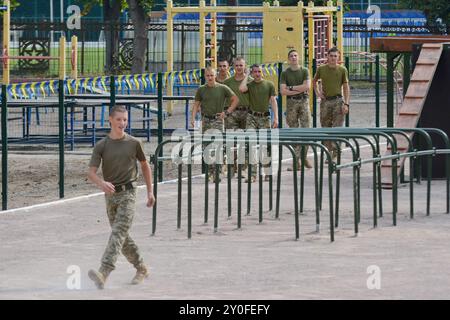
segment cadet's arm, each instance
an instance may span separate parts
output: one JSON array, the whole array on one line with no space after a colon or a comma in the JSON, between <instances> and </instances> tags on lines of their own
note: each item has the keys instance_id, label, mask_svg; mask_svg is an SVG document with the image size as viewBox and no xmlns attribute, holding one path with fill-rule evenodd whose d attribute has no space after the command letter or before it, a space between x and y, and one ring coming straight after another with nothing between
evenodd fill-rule
<instances>
[{"instance_id":1,"label":"cadet's arm","mask_svg":"<svg viewBox=\"0 0 450 320\"><path fill-rule=\"evenodd\" d=\"M321 89L321 88L318 83L319 77L318 79L317 75L316 76L313 80L313 88L315 92L317 97L321 97L319 98L324 101L325 97Z\"/></svg>"},{"instance_id":2,"label":"cadet's arm","mask_svg":"<svg viewBox=\"0 0 450 320\"><path fill-rule=\"evenodd\" d=\"M195 119L196 115L198 112L199 111L201 102L199 101L194 101L192 112L191 119L191 124L193 128L195 124Z\"/></svg>"},{"instance_id":3,"label":"cadet's arm","mask_svg":"<svg viewBox=\"0 0 450 320\"><path fill-rule=\"evenodd\" d=\"M232 95L230 99L231 101L230 105L227 109L228 113L232 113L235 110L239 103L239 99L236 95Z\"/></svg>"},{"instance_id":4,"label":"cadet's arm","mask_svg":"<svg viewBox=\"0 0 450 320\"><path fill-rule=\"evenodd\" d=\"M343 83L343 91L344 99L344 103L349 104L350 100L350 89L349 84L350 83L347 82Z\"/></svg>"},{"instance_id":5,"label":"cadet's arm","mask_svg":"<svg viewBox=\"0 0 450 320\"><path fill-rule=\"evenodd\" d=\"M273 115L273 128L277 128L278 126L278 107L277 100L276 96L271 96L270 101L271 106Z\"/></svg>"},{"instance_id":6,"label":"cadet's arm","mask_svg":"<svg viewBox=\"0 0 450 320\"><path fill-rule=\"evenodd\" d=\"M115 188L113 184L105 181L97 175L97 172L98 168L96 167L89 167L88 175L88 179L95 184L103 191L108 194L113 193L115 192Z\"/></svg>"},{"instance_id":7,"label":"cadet's arm","mask_svg":"<svg viewBox=\"0 0 450 320\"><path fill-rule=\"evenodd\" d=\"M153 206L155 202L155 198L153 193L152 172L152 171L146 159L145 161L140 161L142 173L145 181L146 182L147 192L147 207L151 207Z\"/></svg>"},{"instance_id":8,"label":"cadet's arm","mask_svg":"<svg viewBox=\"0 0 450 320\"><path fill-rule=\"evenodd\" d=\"M247 92L248 90L248 85L247 87L248 80L248 76L247 74L241 83L239 87L239 91L243 93Z\"/></svg>"},{"instance_id":9,"label":"cadet's arm","mask_svg":"<svg viewBox=\"0 0 450 320\"><path fill-rule=\"evenodd\" d=\"M292 86L292 90L289 90L289 89L286 84L281 84L280 87L281 94L287 96L298 95L296 94L302 93L309 90L311 84L309 78L308 80L303 80L305 81L301 84L302 85Z\"/></svg>"}]
</instances>

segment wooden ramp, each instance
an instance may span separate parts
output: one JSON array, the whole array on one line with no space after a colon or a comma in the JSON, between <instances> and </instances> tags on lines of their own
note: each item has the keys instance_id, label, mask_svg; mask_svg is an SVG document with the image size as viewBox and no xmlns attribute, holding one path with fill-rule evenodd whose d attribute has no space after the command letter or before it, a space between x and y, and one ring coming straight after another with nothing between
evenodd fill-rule
<instances>
[{"instance_id":1,"label":"wooden ramp","mask_svg":"<svg viewBox=\"0 0 450 320\"><path fill-rule=\"evenodd\" d=\"M411 78L410 83L396 119L394 127L401 128L416 128L423 108L443 50L443 43L424 43L415 67L414 72ZM382 188L392 188L392 161L384 161L381 166ZM398 142L397 151L401 153L407 151L408 145L406 138L399 135L395 135ZM397 163L397 174L399 175L406 158L401 158ZM391 149L389 145L384 155L391 155ZM413 133L407 135L412 139Z\"/></svg>"}]
</instances>

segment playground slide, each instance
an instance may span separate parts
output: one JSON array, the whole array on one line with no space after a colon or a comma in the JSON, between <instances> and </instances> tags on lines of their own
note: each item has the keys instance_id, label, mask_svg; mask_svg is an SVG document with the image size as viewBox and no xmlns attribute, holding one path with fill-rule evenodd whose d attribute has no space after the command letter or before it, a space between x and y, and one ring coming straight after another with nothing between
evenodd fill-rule
<instances>
[{"instance_id":1,"label":"playground slide","mask_svg":"<svg viewBox=\"0 0 450 320\"><path fill-rule=\"evenodd\" d=\"M414 128L417 126L434 78L443 50L443 43L426 43L423 44L405 96L394 124L394 127L401 128ZM383 188L392 188L392 161L384 161L381 166L382 184ZM408 151L408 143L407 139L399 135L396 136L398 142L397 151L401 153ZM405 158L401 158L398 162L397 167L397 174L399 175L405 162ZM391 149L389 145L386 151L386 155L391 154ZM408 135L412 139L413 133Z\"/></svg>"}]
</instances>

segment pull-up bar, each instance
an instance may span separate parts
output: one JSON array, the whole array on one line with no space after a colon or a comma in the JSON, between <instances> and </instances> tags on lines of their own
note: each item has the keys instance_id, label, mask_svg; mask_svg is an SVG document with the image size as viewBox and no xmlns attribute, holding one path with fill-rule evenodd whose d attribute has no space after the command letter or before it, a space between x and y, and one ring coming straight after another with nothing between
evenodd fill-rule
<instances>
[{"instance_id":1,"label":"pull-up bar","mask_svg":"<svg viewBox=\"0 0 450 320\"><path fill-rule=\"evenodd\" d=\"M36 60L40 61L45 60L59 60L59 79L64 80L66 76L66 41L65 37L61 37L59 41L59 56L22 56L24 55L12 56L9 55L10 43L10 0L4 0L3 6L0 6L0 11L4 11L3 18L3 41L2 56L0 56L0 61L2 62L3 70L3 85L8 85L10 82L10 66L8 62L10 60ZM73 78L77 78L77 39L74 35L71 40L72 44L71 57L71 74Z\"/></svg>"}]
</instances>

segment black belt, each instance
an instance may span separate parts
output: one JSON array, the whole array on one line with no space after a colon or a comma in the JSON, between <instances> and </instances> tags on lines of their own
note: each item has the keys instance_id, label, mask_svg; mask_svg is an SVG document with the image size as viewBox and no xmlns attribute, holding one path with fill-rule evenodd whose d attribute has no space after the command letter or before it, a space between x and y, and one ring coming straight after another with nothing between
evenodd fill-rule
<instances>
[{"instance_id":1,"label":"black belt","mask_svg":"<svg viewBox=\"0 0 450 320\"><path fill-rule=\"evenodd\" d=\"M295 95L293 96L289 96L286 98L290 99L299 100L308 98L308 95Z\"/></svg>"},{"instance_id":2,"label":"black belt","mask_svg":"<svg viewBox=\"0 0 450 320\"><path fill-rule=\"evenodd\" d=\"M217 119L219 116L215 115L211 115L211 116L203 114L202 116L206 118L206 119L213 120Z\"/></svg>"},{"instance_id":3,"label":"black belt","mask_svg":"<svg viewBox=\"0 0 450 320\"><path fill-rule=\"evenodd\" d=\"M326 100L333 100L338 98L342 98L342 95L335 95L337 96L326 97Z\"/></svg>"},{"instance_id":4,"label":"black belt","mask_svg":"<svg viewBox=\"0 0 450 320\"><path fill-rule=\"evenodd\" d=\"M119 185L114 185L116 194L117 193L120 192L127 190L134 189L135 187L135 186L133 182L130 182L125 184Z\"/></svg>"},{"instance_id":5,"label":"black belt","mask_svg":"<svg viewBox=\"0 0 450 320\"><path fill-rule=\"evenodd\" d=\"M241 111L248 111L248 106L239 106L234 110Z\"/></svg>"},{"instance_id":6,"label":"black belt","mask_svg":"<svg viewBox=\"0 0 450 320\"><path fill-rule=\"evenodd\" d=\"M268 112L256 112L251 110L247 111L249 112L249 114L259 117L269 116L270 114L270 112L266 111Z\"/></svg>"}]
</instances>

